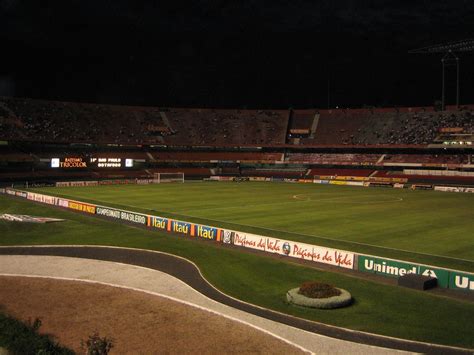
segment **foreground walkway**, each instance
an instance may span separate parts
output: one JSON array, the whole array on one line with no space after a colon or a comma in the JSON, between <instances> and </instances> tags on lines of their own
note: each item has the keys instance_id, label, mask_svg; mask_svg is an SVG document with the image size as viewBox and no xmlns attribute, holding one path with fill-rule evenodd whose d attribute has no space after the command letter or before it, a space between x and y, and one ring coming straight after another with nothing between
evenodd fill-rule
<instances>
[{"instance_id":1,"label":"foreground walkway","mask_svg":"<svg viewBox=\"0 0 474 355\"><path fill-rule=\"evenodd\" d=\"M351 331L294 318L240 302L220 293L204 280L195 266L181 258L161 253L119 248L93 247L0 247L0 258L0 274L49 277L91 281L148 292L198 307L226 317L246 323L282 339L302 349L316 353L359 353L370 354L401 353L401 351L363 344L361 342L377 343L383 346L391 346L412 351L448 353L456 350L447 348L389 338ZM328 332L332 337L320 335ZM342 339L354 339L357 343ZM9 254L27 254L25 255L7 255Z\"/></svg>"}]
</instances>

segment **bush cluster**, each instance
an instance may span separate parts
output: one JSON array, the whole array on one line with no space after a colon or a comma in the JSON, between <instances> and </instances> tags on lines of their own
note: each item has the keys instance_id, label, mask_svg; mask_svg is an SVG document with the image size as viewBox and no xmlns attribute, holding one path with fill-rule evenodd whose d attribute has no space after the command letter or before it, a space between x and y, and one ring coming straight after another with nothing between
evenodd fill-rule
<instances>
[{"instance_id":1,"label":"bush cluster","mask_svg":"<svg viewBox=\"0 0 474 355\"><path fill-rule=\"evenodd\" d=\"M63 355L75 354L71 350L61 346L47 335L39 334L38 331L41 325L41 320L36 318L33 322L29 321L25 323L1 313L0 314L0 346L4 347L12 354L65 354Z\"/></svg>"},{"instance_id":2,"label":"bush cluster","mask_svg":"<svg viewBox=\"0 0 474 355\"><path fill-rule=\"evenodd\" d=\"M313 281L309 281L303 283L300 287L298 293L309 298L327 298L340 295L341 291L333 286L329 284L321 283Z\"/></svg>"},{"instance_id":3,"label":"bush cluster","mask_svg":"<svg viewBox=\"0 0 474 355\"><path fill-rule=\"evenodd\" d=\"M113 340L109 338L105 337L100 337L99 333L96 331L91 335L90 335L86 342L82 341L82 347L85 351L86 355L107 355L113 347Z\"/></svg>"}]
</instances>

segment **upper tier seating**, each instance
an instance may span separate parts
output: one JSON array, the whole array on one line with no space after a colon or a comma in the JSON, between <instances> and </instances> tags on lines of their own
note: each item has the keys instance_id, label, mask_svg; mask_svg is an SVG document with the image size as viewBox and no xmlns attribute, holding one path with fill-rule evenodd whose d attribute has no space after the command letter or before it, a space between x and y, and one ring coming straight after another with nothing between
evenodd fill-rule
<instances>
[{"instance_id":1,"label":"upper tier seating","mask_svg":"<svg viewBox=\"0 0 474 355\"><path fill-rule=\"evenodd\" d=\"M175 133L164 138L167 144L205 145L207 144L216 145L228 145L235 144L244 145L248 144L257 145L269 145L284 144L288 117L287 111L236 110L189 109L171 109L164 113L169 121L170 125Z\"/></svg>"},{"instance_id":2,"label":"upper tier seating","mask_svg":"<svg viewBox=\"0 0 474 355\"><path fill-rule=\"evenodd\" d=\"M214 145L277 144L284 144L288 117L288 111L185 109L163 109L155 107L136 107L57 102L27 99L4 98L0 99L0 139L8 139L65 142L96 142L130 144Z\"/></svg>"},{"instance_id":3,"label":"upper tier seating","mask_svg":"<svg viewBox=\"0 0 474 355\"><path fill-rule=\"evenodd\" d=\"M215 160L224 161L268 161L272 162L281 160L282 156L282 153L269 153L247 152L200 152L196 151L182 152L156 151L151 153L156 160L161 161L211 161Z\"/></svg>"},{"instance_id":4,"label":"upper tier seating","mask_svg":"<svg viewBox=\"0 0 474 355\"><path fill-rule=\"evenodd\" d=\"M325 110L320 113L318 126L313 139L307 138L301 139L303 144L317 145L336 144L358 145L381 144L403 145L410 144L431 144L439 134L440 128L456 127L463 128L463 132L470 133L474 132L474 115L471 110L447 112L422 111L414 112L380 111L360 110Z\"/></svg>"},{"instance_id":5,"label":"upper tier seating","mask_svg":"<svg viewBox=\"0 0 474 355\"><path fill-rule=\"evenodd\" d=\"M381 158L381 154L348 154L326 153L290 153L286 155L289 162L300 162L320 164L355 164L353 163L360 164L369 163L374 164Z\"/></svg>"},{"instance_id":6,"label":"upper tier seating","mask_svg":"<svg viewBox=\"0 0 474 355\"><path fill-rule=\"evenodd\" d=\"M246 145L261 146L278 146L287 142L287 132L291 137L287 143L304 145L405 145L412 144L425 145L433 143L444 128L443 136L448 136L446 129L462 134L474 134L474 116L472 107L465 107L459 110L436 112L431 108L323 110L256 110L184 109L149 107L137 107L74 103L0 97L0 140L25 140L45 142L84 143L108 143L132 145L226 146ZM293 120L288 122L291 111ZM292 131L296 132L293 138Z\"/></svg>"},{"instance_id":7,"label":"upper tier seating","mask_svg":"<svg viewBox=\"0 0 474 355\"><path fill-rule=\"evenodd\" d=\"M450 155L420 154L386 154L383 160L383 163L411 163L434 164L468 164L468 156L459 154L455 155Z\"/></svg>"},{"instance_id":8,"label":"upper tier seating","mask_svg":"<svg viewBox=\"0 0 474 355\"><path fill-rule=\"evenodd\" d=\"M371 169L348 169L326 168L318 168L316 169L311 169L309 175L309 176L313 177L314 176L354 176L367 177L371 175L374 171Z\"/></svg>"}]
</instances>

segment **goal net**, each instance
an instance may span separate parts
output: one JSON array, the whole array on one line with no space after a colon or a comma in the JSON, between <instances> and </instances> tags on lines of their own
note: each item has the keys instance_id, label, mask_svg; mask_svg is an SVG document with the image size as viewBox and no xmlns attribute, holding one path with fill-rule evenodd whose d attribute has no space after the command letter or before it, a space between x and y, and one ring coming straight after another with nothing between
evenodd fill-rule
<instances>
[{"instance_id":1,"label":"goal net","mask_svg":"<svg viewBox=\"0 0 474 355\"><path fill-rule=\"evenodd\" d=\"M154 173L153 176L153 183L164 183L175 182L179 182L183 183L184 181L184 173Z\"/></svg>"}]
</instances>

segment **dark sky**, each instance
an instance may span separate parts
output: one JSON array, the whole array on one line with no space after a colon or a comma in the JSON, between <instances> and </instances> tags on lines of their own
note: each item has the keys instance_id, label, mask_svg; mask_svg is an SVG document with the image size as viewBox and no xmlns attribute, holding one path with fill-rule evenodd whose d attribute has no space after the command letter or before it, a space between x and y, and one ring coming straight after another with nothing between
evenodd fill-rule
<instances>
[{"instance_id":1,"label":"dark sky","mask_svg":"<svg viewBox=\"0 0 474 355\"><path fill-rule=\"evenodd\" d=\"M76 101L162 106L277 108L327 107L329 82L330 105L344 107L411 105L431 105L441 94L441 72L440 55L407 55L408 50L429 45L474 37L474 0L431 1L359 0L262 0L228 1L208 0L178 1L68 0L64 1L30 0L0 0L0 95L19 96ZM474 103L474 52L461 54L461 103ZM448 100L453 101L454 90L450 89ZM453 80L448 80L448 87L453 89Z\"/></svg>"}]
</instances>

